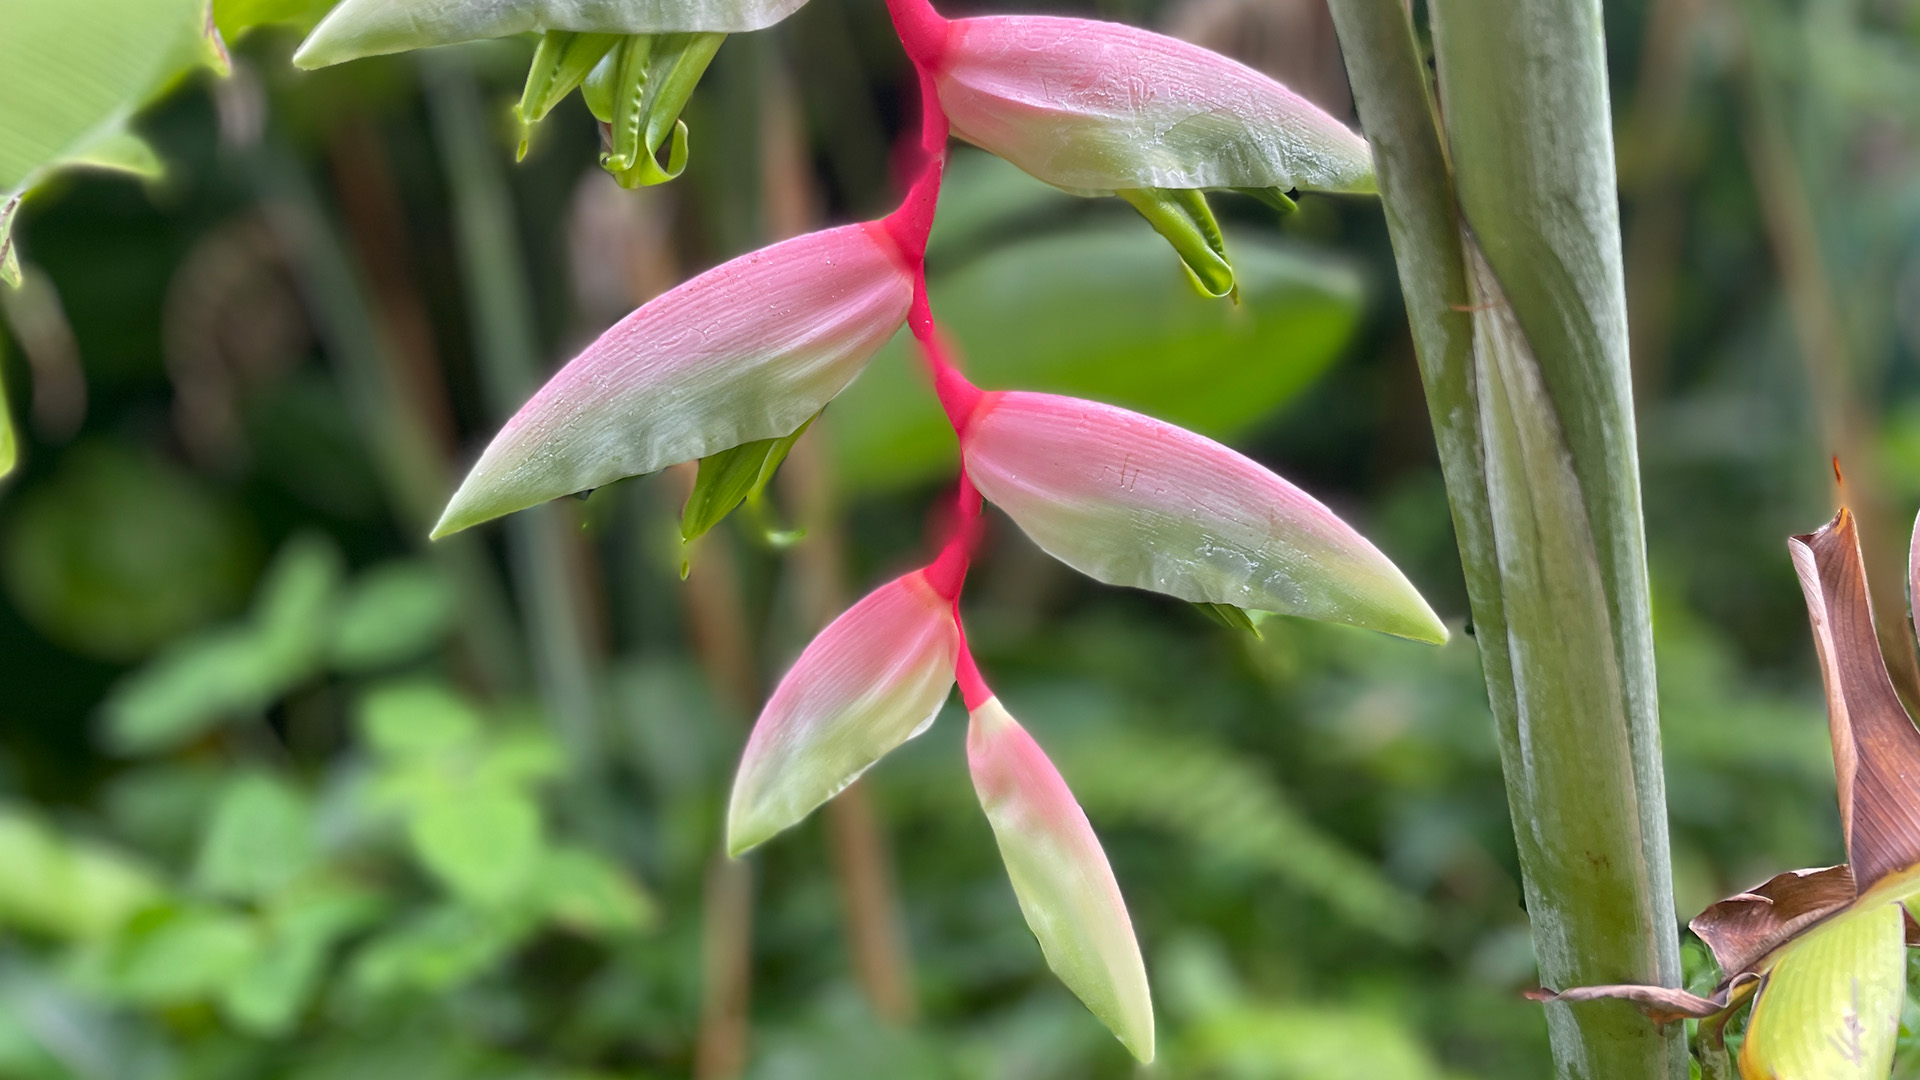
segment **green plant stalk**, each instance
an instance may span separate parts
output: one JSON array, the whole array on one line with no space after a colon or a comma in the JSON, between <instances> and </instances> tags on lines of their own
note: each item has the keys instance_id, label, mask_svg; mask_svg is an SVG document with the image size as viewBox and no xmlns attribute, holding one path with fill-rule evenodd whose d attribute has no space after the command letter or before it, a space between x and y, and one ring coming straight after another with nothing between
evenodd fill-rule
<instances>
[{"instance_id":1,"label":"green plant stalk","mask_svg":"<svg viewBox=\"0 0 1920 1080\"><path fill-rule=\"evenodd\" d=\"M433 124L451 190L458 253L487 404L503 421L533 392L540 380L537 344L527 285L514 233L514 210L480 106L478 92L464 58L456 53L422 60ZM569 527L568 507L548 504L511 517L506 523L513 572L541 697L575 765L589 765L598 760L600 717Z\"/></svg>"},{"instance_id":2,"label":"green plant stalk","mask_svg":"<svg viewBox=\"0 0 1920 1080\"><path fill-rule=\"evenodd\" d=\"M1541 979L1552 987L1619 982L1678 985L1679 967L1671 889L1613 169L1599 5L1575 0L1497 5L1441 0L1433 5L1437 68L1449 126L1442 142L1413 31L1400 0L1334 0L1333 12L1376 168L1448 489L1500 749ZM1546 1006L1557 1076L1678 1080L1688 1074L1687 1053L1678 1025L1664 1032L1627 1005Z\"/></svg>"},{"instance_id":3,"label":"green plant stalk","mask_svg":"<svg viewBox=\"0 0 1920 1080\"><path fill-rule=\"evenodd\" d=\"M394 375L396 344L375 313L370 292L301 166L276 136L270 136L248 151L244 159L249 177L270 210L269 221L291 257L291 265L339 371L339 378L397 518L456 583L461 601L460 637L476 666L492 685L511 687L523 681L521 649L496 578L477 543L425 544L425 533L438 514L451 481L431 433Z\"/></svg>"}]
</instances>

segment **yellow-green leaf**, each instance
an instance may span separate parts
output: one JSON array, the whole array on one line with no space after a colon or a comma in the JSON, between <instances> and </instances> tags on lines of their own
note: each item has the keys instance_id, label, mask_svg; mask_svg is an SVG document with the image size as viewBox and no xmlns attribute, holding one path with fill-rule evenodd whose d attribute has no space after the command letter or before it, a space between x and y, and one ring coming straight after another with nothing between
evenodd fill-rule
<instances>
[{"instance_id":1,"label":"yellow-green leaf","mask_svg":"<svg viewBox=\"0 0 1920 1080\"><path fill-rule=\"evenodd\" d=\"M1814 929L1783 951L1758 995L1739 1060L1743 1080L1883 1080L1889 1075L1905 987L1904 927L1900 904L1888 903L1842 914Z\"/></svg>"}]
</instances>

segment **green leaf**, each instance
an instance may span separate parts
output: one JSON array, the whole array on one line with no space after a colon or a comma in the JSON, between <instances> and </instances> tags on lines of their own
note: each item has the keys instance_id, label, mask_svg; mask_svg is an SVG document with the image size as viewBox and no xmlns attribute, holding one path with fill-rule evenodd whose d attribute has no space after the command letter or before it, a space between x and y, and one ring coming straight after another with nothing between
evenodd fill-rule
<instances>
[{"instance_id":1,"label":"green leaf","mask_svg":"<svg viewBox=\"0 0 1920 1080\"><path fill-rule=\"evenodd\" d=\"M70 165L123 173L143 179L158 179L164 175L165 166L151 146L144 140L131 132L122 131L111 134L69 160Z\"/></svg>"},{"instance_id":2,"label":"green leaf","mask_svg":"<svg viewBox=\"0 0 1920 1080\"><path fill-rule=\"evenodd\" d=\"M330 633L343 576L343 564L338 549L327 538L309 532L287 542L271 566L255 604L254 622L276 657L289 665L312 666L317 662Z\"/></svg>"},{"instance_id":3,"label":"green leaf","mask_svg":"<svg viewBox=\"0 0 1920 1080\"><path fill-rule=\"evenodd\" d=\"M285 1034L291 1027L319 979L328 955L328 942L314 937L298 937L265 942L223 987L220 1000L224 1012L241 1030L264 1037Z\"/></svg>"},{"instance_id":4,"label":"green leaf","mask_svg":"<svg viewBox=\"0 0 1920 1080\"><path fill-rule=\"evenodd\" d=\"M529 924L498 912L483 912L451 905L431 909L371 941L355 956L351 978L361 989L377 994L408 988L437 993L465 982L499 962L531 928Z\"/></svg>"},{"instance_id":5,"label":"green leaf","mask_svg":"<svg viewBox=\"0 0 1920 1080\"><path fill-rule=\"evenodd\" d=\"M6 31L0 34L0 101L6 102L6 125L0 129L0 192L19 192L31 187L53 168L99 156L121 165L131 160L123 125L138 107L181 72L205 60L205 0L69 0L57 3L9 4Z\"/></svg>"},{"instance_id":6,"label":"green leaf","mask_svg":"<svg viewBox=\"0 0 1920 1080\"><path fill-rule=\"evenodd\" d=\"M395 758L432 756L476 741L482 725L479 714L471 705L442 685L422 680L383 685L368 693L361 703L358 716L360 732L378 755Z\"/></svg>"},{"instance_id":7,"label":"green leaf","mask_svg":"<svg viewBox=\"0 0 1920 1080\"><path fill-rule=\"evenodd\" d=\"M1228 438L1270 415L1306 387L1338 357L1354 333L1362 292L1357 275L1344 263L1283 243L1250 238L1235 246L1240 306L1216 304L1195 294L1156 237L1134 225L1119 224L1019 240L996 249L929 283L933 305L965 354L970 377L986 388L1013 386L1076 395L1136 409L1214 438ZM912 345L903 333L887 346L845 392L830 430L839 475L851 490L893 489L951 473L956 458L951 427L930 390Z\"/></svg>"},{"instance_id":8,"label":"green leaf","mask_svg":"<svg viewBox=\"0 0 1920 1080\"><path fill-rule=\"evenodd\" d=\"M255 715L317 672L332 623L332 608L341 573L338 551L315 536L290 540L267 574L250 621L190 638L115 687L103 707L107 739L116 751L129 754L146 753L182 744L225 722Z\"/></svg>"},{"instance_id":9,"label":"green leaf","mask_svg":"<svg viewBox=\"0 0 1920 1080\"><path fill-rule=\"evenodd\" d=\"M194 875L196 884L211 894L243 900L263 899L284 887L312 863L315 853L313 810L304 794L283 780L263 773L244 774L231 782L217 804L199 853Z\"/></svg>"},{"instance_id":10,"label":"green leaf","mask_svg":"<svg viewBox=\"0 0 1920 1080\"><path fill-rule=\"evenodd\" d=\"M22 276L18 257L11 233L13 220L17 213L21 198L18 194L0 200L0 285L17 288L22 284ZM11 454L11 429L5 432L7 443L4 453ZM12 467L9 455L4 460L4 467L0 467L0 476ZM4 398L4 388L0 386L0 398Z\"/></svg>"},{"instance_id":11,"label":"green leaf","mask_svg":"<svg viewBox=\"0 0 1920 1080\"><path fill-rule=\"evenodd\" d=\"M179 1004L216 995L252 960L259 945L258 929L246 919L224 911L194 907L168 907L149 910L136 917L91 974L102 981L102 987L113 996L136 1004L157 1005Z\"/></svg>"},{"instance_id":12,"label":"green leaf","mask_svg":"<svg viewBox=\"0 0 1920 1080\"><path fill-rule=\"evenodd\" d=\"M103 707L106 743L116 752L125 755L152 754L184 743L229 720L260 713L292 681L252 626L211 631L183 643L115 687Z\"/></svg>"},{"instance_id":13,"label":"green leaf","mask_svg":"<svg viewBox=\"0 0 1920 1080\"><path fill-rule=\"evenodd\" d=\"M21 812L0 807L0 911L0 924L42 934L78 940L98 939L113 933L136 913L158 901L163 895L161 883L132 858L100 845L68 838Z\"/></svg>"},{"instance_id":14,"label":"green leaf","mask_svg":"<svg viewBox=\"0 0 1920 1080\"><path fill-rule=\"evenodd\" d=\"M511 899L529 885L542 850L542 827L539 807L523 792L501 785L472 788L449 787L443 796L417 809L409 824L409 837L422 864L456 895L483 905L496 905Z\"/></svg>"},{"instance_id":15,"label":"green leaf","mask_svg":"<svg viewBox=\"0 0 1920 1080\"><path fill-rule=\"evenodd\" d=\"M417 560L388 563L361 576L344 595L334 624L329 652L332 666L345 672L363 672L420 656L444 638L450 628L455 599L444 577L432 564Z\"/></svg>"},{"instance_id":16,"label":"green leaf","mask_svg":"<svg viewBox=\"0 0 1920 1080\"><path fill-rule=\"evenodd\" d=\"M491 737L471 765L470 781L478 787L523 788L536 781L560 775L565 769L565 758L555 738L545 729L524 726L504 730Z\"/></svg>"},{"instance_id":17,"label":"green leaf","mask_svg":"<svg viewBox=\"0 0 1920 1080\"><path fill-rule=\"evenodd\" d=\"M652 927L658 914L652 898L635 880L610 861L593 852L581 848L557 847L547 850L537 871L536 903L545 917L578 933L608 936L631 933Z\"/></svg>"},{"instance_id":18,"label":"green leaf","mask_svg":"<svg viewBox=\"0 0 1920 1080\"><path fill-rule=\"evenodd\" d=\"M1890 1071L1905 991L1905 953L1903 908L1896 902L1843 913L1814 928L1782 951L1758 994L1739 1058L1742 1076L1813 1080L1884 1080Z\"/></svg>"},{"instance_id":19,"label":"green leaf","mask_svg":"<svg viewBox=\"0 0 1920 1080\"><path fill-rule=\"evenodd\" d=\"M0 569L10 601L36 630L82 655L121 662L139 659L161 645L175 643L212 618L231 612L243 599L257 565L247 521L232 503L198 478L152 454L112 443L88 442L62 451L51 474L11 495L1 520Z\"/></svg>"},{"instance_id":20,"label":"green leaf","mask_svg":"<svg viewBox=\"0 0 1920 1080\"><path fill-rule=\"evenodd\" d=\"M760 495L794 445L817 417L818 412L791 434L780 438L752 441L700 460L695 483L682 512L681 534L683 541L692 541L710 530L743 501Z\"/></svg>"},{"instance_id":21,"label":"green leaf","mask_svg":"<svg viewBox=\"0 0 1920 1080\"><path fill-rule=\"evenodd\" d=\"M368 924L382 912L380 896L363 888L338 882L326 882L314 887L303 887L278 897L266 913L263 944L224 988L219 1001L224 1012L242 1031L270 1037L288 1033L317 988L333 945L344 935Z\"/></svg>"},{"instance_id":22,"label":"green leaf","mask_svg":"<svg viewBox=\"0 0 1920 1080\"><path fill-rule=\"evenodd\" d=\"M290 24L304 31L312 28L332 5L333 0L213 0L213 18L219 33L229 42L236 41L247 31L257 26L276 24Z\"/></svg>"},{"instance_id":23,"label":"green leaf","mask_svg":"<svg viewBox=\"0 0 1920 1080\"><path fill-rule=\"evenodd\" d=\"M1260 1063L1257 1075L1325 1080L1376 1080L1390 1076L1398 1080L1442 1080L1445 1076L1410 1024L1355 1009L1247 1005L1225 1011L1195 1026L1190 1049L1195 1066L1210 1075L1242 1075L1235 1066L1250 1062Z\"/></svg>"}]
</instances>

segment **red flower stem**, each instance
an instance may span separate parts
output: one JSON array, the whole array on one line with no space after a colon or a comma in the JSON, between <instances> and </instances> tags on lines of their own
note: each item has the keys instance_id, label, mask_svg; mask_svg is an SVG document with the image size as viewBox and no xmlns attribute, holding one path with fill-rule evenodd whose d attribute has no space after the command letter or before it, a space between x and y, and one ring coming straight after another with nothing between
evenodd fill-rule
<instances>
[{"instance_id":1,"label":"red flower stem","mask_svg":"<svg viewBox=\"0 0 1920 1080\"><path fill-rule=\"evenodd\" d=\"M925 255L944 172L950 125L938 96L933 70L942 57L951 24L934 10L929 0L886 0L898 37L919 78L922 109L921 148L925 163L898 210L886 218L886 228L912 268L914 292L907 321L928 366L934 387L958 440L962 441L985 395L963 375L932 314L926 285ZM955 675L969 711L991 697L973 657L960 619L959 598L981 527L982 499L966 474L963 460L957 484L956 512L947 541L925 574L934 591L951 602L959 641Z\"/></svg>"},{"instance_id":2,"label":"red flower stem","mask_svg":"<svg viewBox=\"0 0 1920 1080\"><path fill-rule=\"evenodd\" d=\"M955 675L965 706L970 712L978 708L994 695L985 683L972 654L960 616L956 599L954 606L954 618L959 634L955 671Z\"/></svg>"},{"instance_id":3,"label":"red flower stem","mask_svg":"<svg viewBox=\"0 0 1920 1080\"><path fill-rule=\"evenodd\" d=\"M935 11L929 0L887 0L888 9L905 52L916 67L924 73L937 64L944 50L951 23Z\"/></svg>"}]
</instances>

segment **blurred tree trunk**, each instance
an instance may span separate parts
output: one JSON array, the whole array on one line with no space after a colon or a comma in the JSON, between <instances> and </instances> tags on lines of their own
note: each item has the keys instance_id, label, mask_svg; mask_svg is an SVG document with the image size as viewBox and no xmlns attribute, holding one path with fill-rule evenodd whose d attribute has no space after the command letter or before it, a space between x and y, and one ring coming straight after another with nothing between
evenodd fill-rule
<instances>
[{"instance_id":1,"label":"blurred tree trunk","mask_svg":"<svg viewBox=\"0 0 1920 1080\"><path fill-rule=\"evenodd\" d=\"M1677 985L1680 974L1672 898L1603 32L1598 0L1496 4L1472 0L1437 0L1431 5L1439 110L1402 0L1336 0L1333 8L1363 125L1370 140L1452 508L1499 745L1541 979L1551 987L1620 982ZM1681 1080L1689 1068L1681 1031L1659 1029L1626 1004L1546 1006L1557 1075L1598 1080Z\"/></svg>"}]
</instances>

